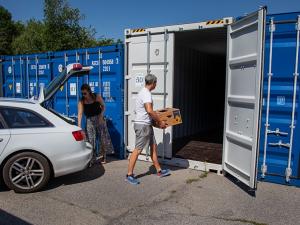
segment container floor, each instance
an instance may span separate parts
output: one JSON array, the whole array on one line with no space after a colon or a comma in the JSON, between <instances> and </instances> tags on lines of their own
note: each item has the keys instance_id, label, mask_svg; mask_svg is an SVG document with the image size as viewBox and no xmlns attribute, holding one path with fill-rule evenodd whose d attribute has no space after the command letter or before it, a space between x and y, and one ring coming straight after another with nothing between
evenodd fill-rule
<instances>
[{"instance_id":1,"label":"container floor","mask_svg":"<svg viewBox=\"0 0 300 225\"><path fill-rule=\"evenodd\" d=\"M222 131L212 131L203 133L182 138L173 140L173 157L199 161L220 164L222 163L222 147L223 149L222 141L222 137L223 129L219 129Z\"/></svg>"}]
</instances>

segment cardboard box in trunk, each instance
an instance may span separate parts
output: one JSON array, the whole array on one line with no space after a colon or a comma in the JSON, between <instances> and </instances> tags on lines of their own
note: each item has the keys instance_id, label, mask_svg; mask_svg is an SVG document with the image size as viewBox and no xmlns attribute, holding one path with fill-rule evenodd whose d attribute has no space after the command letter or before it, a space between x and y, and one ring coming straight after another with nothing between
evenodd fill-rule
<instances>
[{"instance_id":1,"label":"cardboard box in trunk","mask_svg":"<svg viewBox=\"0 0 300 225\"><path fill-rule=\"evenodd\" d=\"M159 119L163 120L165 122L167 127L177 125L182 123L182 119L181 117L180 110L175 108L164 108L166 109L156 110L157 115L161 118Z\"/></svg>"}]
</instances>

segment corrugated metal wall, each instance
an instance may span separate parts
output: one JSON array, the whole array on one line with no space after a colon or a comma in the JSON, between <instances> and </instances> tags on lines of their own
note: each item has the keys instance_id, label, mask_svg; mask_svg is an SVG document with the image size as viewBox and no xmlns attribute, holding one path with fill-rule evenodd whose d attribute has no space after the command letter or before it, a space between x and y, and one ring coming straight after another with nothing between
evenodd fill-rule
<instances>
[{"instance_id":1,"label":"corrugated metal wall","mask_svg":"<svg viewBox=\"0 0 300 225\"><path fill-rule=\"evenodd\" d=\"M277 183L286 184L286 169L288 168L289 154L289 149L288 145L284 146L284 144L290 144L293 100L294 87L294 78L296 58L296 46L297 38L296 23L299 13L279 14L268 16L267 21L269 24L272 17L274 19L275 27L273 34L273 43L271 64L269 64L270 57L271 35L270 24L266 27L265 52L264 81L263 92L263 106L260 137L260 148L258 172L258 178L263 180ZM290 179L289 184L293 185L300 186L300 127L298 122L300 118L299 107L300 92L299 91L299 77L298 79L296 90L295 128L292 142L293 146L291 150L291 162L290 162L292 173ZM271 67L271 71L270 92L269 124L268 129L270 131L265 138L265 129L267 108L268 82L269 67ZM264 164L264 145L265 139L267 142L265 160ZM266 173L262 175L262 166L266 165ZM298 72L300 67L298 63ZM277 131L279 133L273 133Z\"/></svg>"},{"instance_id":2,"label":"corrugated metal wall","mask_svg":"<svg viewBox=\"0 0 300 225\"><path fill-rule=\"evenodd\" d=\"M70 117L77 119L77 105L80 98L80 88L83 83L89 83L94 92L102 95L106 105L106 111L105 115L107 119L108 127L116 153L119 158L124 158L124 143L123 139L124 133L124 108L123 110L124 101L123 97L124 93L124 48L122 44L85 49L79 49L56 52L51 52L32 55L3 56L3 62L1 62L2 69L1 70L3 81L3 87L1 84L1 88L5 97L9 97L30 98L34 96L38 96L40 84L47 86L53 77L57 76L67 64L78 62L85 65L94 67L90 74L82 77L72 77L56 94L52 101L53 108L58 112Z\"/></svg>"},{"instance_id":3,"label":"corrugated metal wall","mask_svg":"<svg viewBox=\"0 0 300 225\"><path fill-rule=\"evenodd\" d=\"M0 97L3 97L3 72L2 68L3 66L1 62L0 63Z\"/></svg>"},{"instance_id":4,"label":"corrugated metal wall","mask_svg":"<svg viewBox=\"0 0 300 225\"><path fill-rule=\"evenodd\" d=\"M225 81L226 74L225 65L226 61L225 56L219 55L213 55L206 53L202 53L196 50L184 46L179 43L175 45L174 82L174 100L173 104L175 108L180 108L183 120L183 124L179 126L174 126L173 131L174 139L193 135L217 129L223 130ZM216 140L216 142L222 142L222 140Z\"/></svg>"}]
</instances>

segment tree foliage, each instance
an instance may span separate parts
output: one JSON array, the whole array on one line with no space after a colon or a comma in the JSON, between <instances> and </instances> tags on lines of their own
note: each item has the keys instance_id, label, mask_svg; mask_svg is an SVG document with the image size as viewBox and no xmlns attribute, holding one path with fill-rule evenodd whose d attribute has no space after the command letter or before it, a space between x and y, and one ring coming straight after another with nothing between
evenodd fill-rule
<instances>
[{"instance_id":1,"label":"tree foliage","mask_svg":"<svg viewBox=\"0 0 300 225\"><path fill-rule=\"evenodd\" d=\"M12 46L14 50L14 54L27 54L35 52L36 53L40 52L47 51L47 49L45 43L45 27L43 23L42 22L31 19L26 23L25 27L26 27L20 35L17 38L16 37L12 43Z\"/></svg>"},{"instance_id":2,"label":"tree foliage","mask_svg":"<svg viewBox=\"0 0 300 225\"><path fill-rule=\"evenodd\" d=\"M0 6L0 54L23 54L73 49L78 48L84 48L114 44L115 40L111 38L105 38L95 39L96 33L95 28L89 27L85 27L79 24L85 17L81 14L79 9L70 7L67 0L44 0L44 19L40 21L32 19L24 23L12 21L11 15L4 7ZM121 42L121 40L117 40L117 44Z\"/></svg>"},{"instance_id":3,"label":"tree foliage","mask_svg":"<svg viewBox=\"0 0 300 225\"><path fill-rule=\"evenodd\" d=\"M15 37L17 37L22 30L23 28L22 24L18 22L16 24L12 19L11 13L2 6L0 6L0 54L12 54L13 52L12 45L12 41L13 41Z\"/></svg>"}]
</instances>

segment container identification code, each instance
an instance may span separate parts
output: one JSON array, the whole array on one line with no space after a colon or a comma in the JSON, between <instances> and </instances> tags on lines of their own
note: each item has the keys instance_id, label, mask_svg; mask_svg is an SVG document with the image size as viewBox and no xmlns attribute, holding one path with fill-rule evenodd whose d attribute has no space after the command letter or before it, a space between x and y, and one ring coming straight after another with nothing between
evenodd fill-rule
<instances>
[{"instance_id":1,"label":"container identification code","mask_svg":"<svg viewBox=\"0 0 300 225\"><path fill-rule=\"evenodd\" d=\"M76 96L77 92L76 87L76 83L70 83L70 95L72 96Z\"/></svg>"},{"instance_id":2,"label":"container identification code","mask_svg":"<svg viewBox=\"0 0 300 225\"><path fill-rule=\"evenodd\" d=\"M144 79L144 75L142 74L136 74L135 79L135 87L143 87L144 85L144 81L145 83Z\"/></svg>"},{"instance_id":3,"label":"container identification code","mask_svg":"<svg viewBox=\"0 0 300 225\"><path fill-rule=\"evenodd\" d=\"M285 96L277 96L277 105L285 105Z\"/></svg>"}]
</instances>

